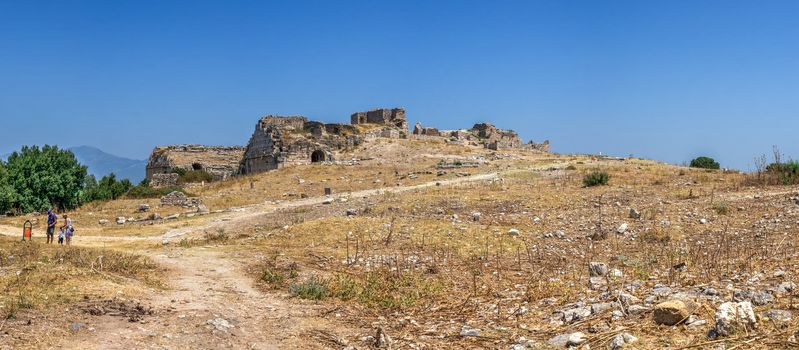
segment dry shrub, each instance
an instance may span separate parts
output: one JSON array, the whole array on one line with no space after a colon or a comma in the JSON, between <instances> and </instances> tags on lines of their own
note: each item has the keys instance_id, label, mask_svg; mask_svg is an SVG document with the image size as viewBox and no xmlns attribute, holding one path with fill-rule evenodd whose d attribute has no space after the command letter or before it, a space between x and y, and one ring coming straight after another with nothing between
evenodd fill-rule
<instances>
[{"instance_id":1,"label":"dry shrub","mask_svg":"<svg viewBox=\"0 0 799 350\"><path fill-rule=\"evenodd\" d=\"M422 300L433 298L440 295L444 288L443 284L438 279L419 273L412 272L398 273L385 270L374 270L358 276L346 274L336 274L328 282L330 289L331 295L342 300L354 300L367 306L391 309L406 309L414 307Z\"/></svg>"},{"instance_id":2,"label":"dry shrub","mask_svg":"<svg viewBox=\"0 0 799 350\"><path fill-rule=\"evenodd\" d=\"M640 236L640 240L647 243L666 243L672 240L672 236L669 230L657 228L649 230L643 232Z\"/></svg>"},{"instance_id":3,"label":"dry shrub","mask_svg":"<svg viewBox=\"0 0 799 350\"><path fill-rule=\"evenodd\" d=\"M2 267L13 273L0 274L0 303L3 307L5 317L14 317L20 309L31 308L44 303L65 303L76 301L81 295L80 289L74 287L95 285L98 280L121 281L120 277L141 280L147 285L160 286L160 282L156 264L148 257L111 250L80 247L54 247L34 242L23 242L4 240L0 242L0 260Z\"/></svg>"}]
</instances>

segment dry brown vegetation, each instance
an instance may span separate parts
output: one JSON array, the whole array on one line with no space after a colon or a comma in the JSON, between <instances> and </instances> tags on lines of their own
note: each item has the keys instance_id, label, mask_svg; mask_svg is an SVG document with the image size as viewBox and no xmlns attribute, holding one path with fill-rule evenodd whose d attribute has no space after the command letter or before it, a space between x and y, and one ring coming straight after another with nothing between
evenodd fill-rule
<instances>
[{"instance_id":1,"label":"dry brown vegetation","mask_svg":"<svg viewBox=\"0 0 799 350\"><path fill-rule=\"evenodd\" d=\"M797 272L797 231L799 227L799 187L762 184L753 187L752 176L733 172L691 169L642 160L549 155L519 152L492 152L481 148L430 141L380 140L366 144L351 156L361 161L350 164L300 166L192 188L213 211L242 206L246 212L223 212L160 224L105 227L88 224L86 245L103 245L115 250L170 258L200 254L209 266L196 266L198 276L235 260L239 267L224 270L231 275L242 270L243 282L258 289L241 294L246 305L275 305L274 316L286 322L247 320L248 310L240 309L240 327L255 327L230 339L218 331L192 335L227 341L232 347L270 344L284 347L331 348L386 346L373 337L388 334L392 348L556 348L548 340L563 333L582 332L591 348L606 348L618 334L630 333L639 339L631 346L647 349L725 346L743 348L795 347L796 320L769 320L764 314L773 310L796 311L792 281ZM56 248L29 245L40 251L34 261L64 258L69 271L83 271L84 275L63 274L55 284L69 285L90 279L124 284L153 283L142 271L155 270L151 261L119 253L117 266L96 274L90 262L98 255L111 256L110 251L87 250L67 256ZM708 337L715 324L715 312L723 301L758 299L750 293L768 293L754 303L759 327L732 336ZM692 319L707 321L674 326L658 325L653 320L652 310L658 302L677 299L696 303ZM81 209L75 215L80 221L120 215L135 209L136 201L116 201ZM457 169L438 174L437 162L451 157L485 160L481 167ZM583 187L583 177L598 169L611 175L606 186ZM591 280L588 266L597 261L618 272ZM320 201L292 203L321 196L326 186L343 195L327 205ZM15 267L1 267L6 288L12 283ZM454 179L467 179L478 174L497 173L480 180L444 183ZM181 234L161 243L161 234L179 229ZM3 254L25 246L5 241ZM437 182L442 185L400 190L409 185ZM148 238L134 242L111 239L131 236ZM1 223L18 226L22 218L8 218ZM226 312L222 303L213 305L214 315ZM394 191L346 193L391 187ZM154 339L132 336L141 346ZM198 261L161 259L164 264ZM172 299L168 290L153 293ZM203 313L191 322L205 323ZM631 208L641 213L639 219L630 215ZM107 278L119 275L130 281Z\"/></svg>"}]
</instances>

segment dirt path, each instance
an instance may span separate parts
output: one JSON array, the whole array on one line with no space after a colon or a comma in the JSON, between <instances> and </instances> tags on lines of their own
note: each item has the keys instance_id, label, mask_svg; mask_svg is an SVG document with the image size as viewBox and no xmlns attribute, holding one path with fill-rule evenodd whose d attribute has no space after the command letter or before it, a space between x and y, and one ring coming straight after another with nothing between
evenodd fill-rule
<instances>
[{"instance_id":1,"label":"dirt path","mask_svg":"<svg viewBox=\"0 0 799 350\"><path fill-rule=\"evenodd\" d=\"M157 294L149 302L157 312L154 316L145 317L141 322L129 322L125 317L111 316L88 316L83 330L68 338L58 347L71 349L165 349L203 348L224 349L263 349L306 348L310 345L307 340L308 334L320 329L332 332L339 331L325 319L316 315L324 314L315 304L297 306L294 301L276 293L264 293L254 288L252 278L244 274L239 262L226 256L214 249L199 247L155 256L156 260L164 266L169 266L173 277L170 281L171 289Z\"/></svg>"},{"instance_id":2,"label":"dirt path","mask_svg":"<svg viewBox=\"0 0 799 350\"><path fill-rule=\"evenodd\" d=\"M336 316L315 303L289 298L283 293L264 293L256 288L252 277L244 272L245 264L220 248L210 247L181 248L173 246L165 246L153 252L139 252L150 255L161 265L169 269L168 290L154 292L141 301L152 306L156 311L155 315L145 317L139 322L131 322L125 317L105 315L101 316L86 316L77 332L63 339L62 344L56 344L57 348L76 349L171 349L195 348L240 349L329 348L331 344L315 340L314 334L329 338L342 338L346 334L363 334L371 331L346 329L334 320ZM88 244L122 242L133 240L173 240L212 229L218 225L229 226L282 209L321 204L330 199L367 197L388 193L396 193L430 187L493 179L497 177L496 172L408 186L383 188L277 203L268 203L247 207L242 210L208 218L190 227L168 230L162 236L138 237L83 236L80 240ZM1 234L14 235L11 227L0 227Z\"/></svg>"},{"instance_id":3,"label":"dirt path","mask_svg":"<svg viewBox=\"0 0 799 350\"><path fill-rule=\"evenodd\" d=\"M272 213L278 210L305 206L322 204L327 200L337 200L341 198L364 198L389 193L398 193L438 186L448 186L457 184L478 181L489 180L499 177L498 173L485 173L451 179L428 182L416 185L388 187L336 194L329 196L314 197L276 203L271 202L243 207L235 211L212 216L202 221L196 221L190 226L169 230L159 236L134 237L112 236L76 236L75 242L91 242L98 241L102 242L125 241L171 241L183 237L192 233L201 232L218 227L227 226L259 216ZM21 236L21 229L0 225L0 235L9 236Z\"/></svg>"}]
</instances>

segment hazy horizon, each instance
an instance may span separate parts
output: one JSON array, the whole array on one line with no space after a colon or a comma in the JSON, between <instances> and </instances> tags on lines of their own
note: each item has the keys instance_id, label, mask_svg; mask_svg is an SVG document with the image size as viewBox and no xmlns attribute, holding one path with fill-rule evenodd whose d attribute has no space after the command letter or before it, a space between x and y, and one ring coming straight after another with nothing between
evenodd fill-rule
<instances>
[{"instance_id":1,"label":"hazy horizon","mask_svg":"<svg viewBox=\"0 0 799 350\"><path fill-rule=\"evenodd\" d=\"M328 122L348 122L350 113L381 107L405 107L411 125L416 122L444 129L467 128L480 120L517 131L524 140L551 140L553 152L633 156L680 164L700 155L713 157L726 167L752 171L754 156L770 153L774 144L788 157L799 158L799 147L792 132L799 127L799 30L793 18L799 3L789 1L615 2L506 1L500 2L342 2L308 1L286 3L260 2L113 2L91 1L53 2L0 2L0 77L0 114L6 134L0 141L0 155L27 144L88 145L122 157L145 160L154 146L172 144L245 145L260 115L300 115Z\"/></svg>"}]
</instances>

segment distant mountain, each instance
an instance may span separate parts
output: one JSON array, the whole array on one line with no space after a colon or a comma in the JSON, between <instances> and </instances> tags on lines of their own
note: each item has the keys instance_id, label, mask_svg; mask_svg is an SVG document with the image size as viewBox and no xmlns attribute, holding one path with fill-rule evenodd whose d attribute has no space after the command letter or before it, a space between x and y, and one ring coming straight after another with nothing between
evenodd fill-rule
<instances>
[{"instance_id":1,"label":"distant mountain","mask_svg":"<svg viewBox=\"0 0 799 350\"><path fill-rule=\"evenodd\" d=\"M145 176L145 171L147 160L136 160L113 155L91 146L79 146L68 149L73 152L80 163L88 167L88 172L96 177L99 182L101 177L109 174L113 172L117 179L121 179L126 178L135 184L141 181Z\"/></svg>"}]
</instances>

